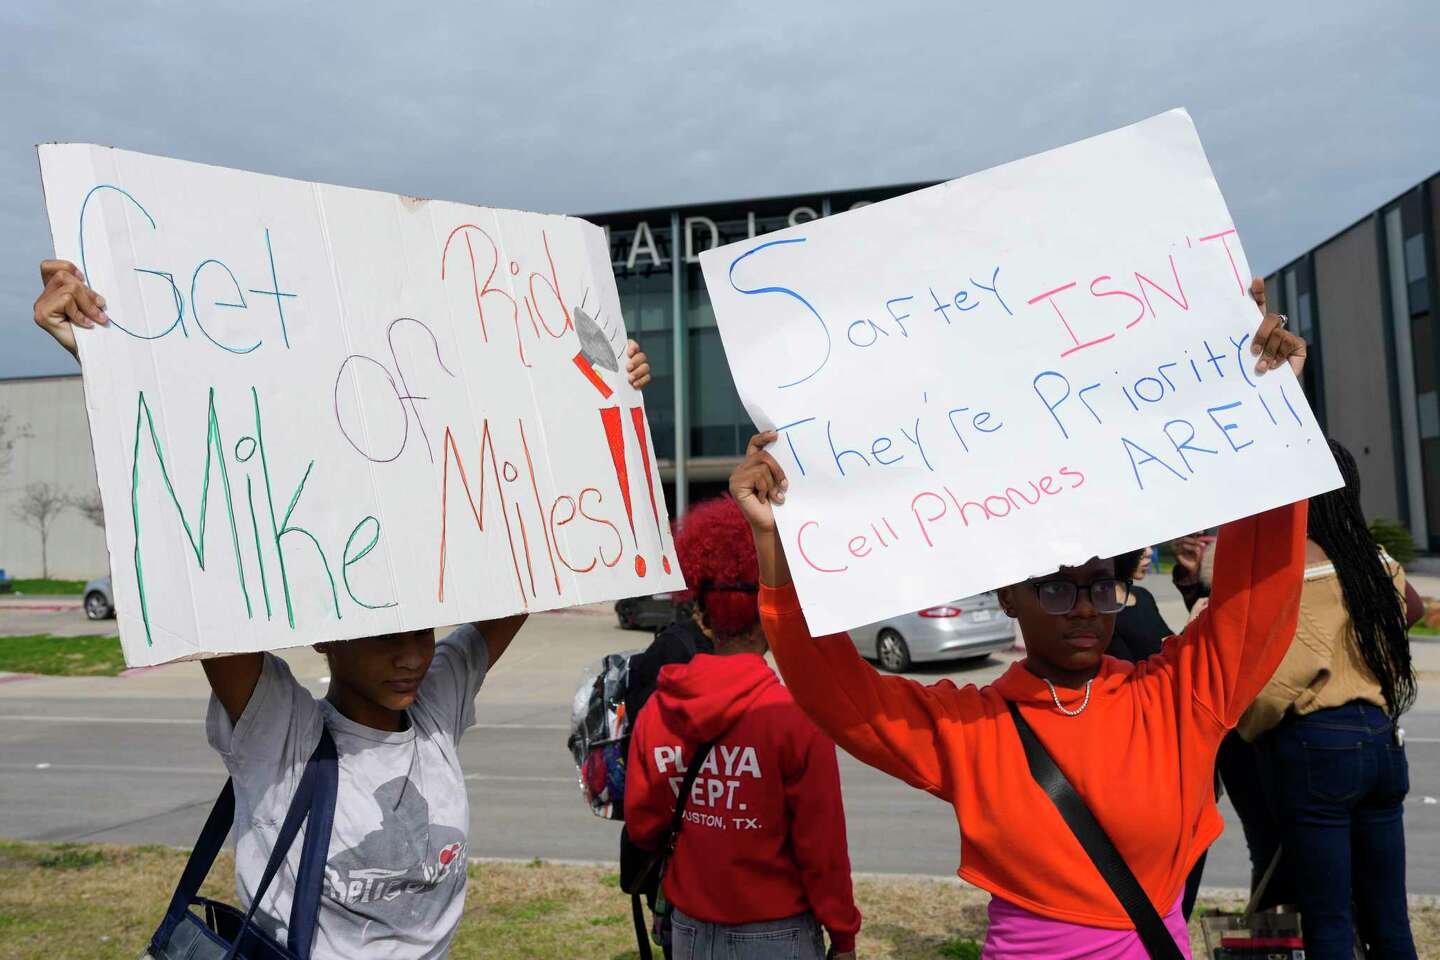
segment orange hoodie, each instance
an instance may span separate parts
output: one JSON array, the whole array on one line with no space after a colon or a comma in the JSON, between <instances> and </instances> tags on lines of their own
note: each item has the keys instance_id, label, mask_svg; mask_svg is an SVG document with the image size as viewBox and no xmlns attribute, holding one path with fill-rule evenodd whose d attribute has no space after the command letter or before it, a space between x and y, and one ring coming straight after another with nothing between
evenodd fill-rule
<instances>
[{"instance_id":1,"label":"orange hoodie","mask_svg":"<svg viewBox=\"0 0 1440 960\"><path fill-rule=\"evenodd\" d=\"M1223 831L1214 796L1214 762L1219 743L1276 670L1294 634L1303 575L1307 507L1301 502L1226 525L1221 531L1210 605L1157 655L1137 666L1103 657L1087 711L1074 718L1057 712L1045 684L1017 662L991 686L958 688L948 680L926 686L904 678L881 675L861 659L847 635L811 638L793 586L761 589L761 616L778 666L796 701L840 746L859 759L953 804L961 836L959 877L1040 915L1079 924L1118 929L1134 927L1056 809L1031 776L1006 701L1013 700L1113 841L1162 916L1175 904L1194 861Z\"/></svg>"},{"instance_id":2,"label":"orange hoodie","mask_svg":"<svg viewBox=\"0 0 1440 960\"><path fill-rule=\"evenodd\" d=\"M663 667L655 693L637 716L630 747L625 796L626 829L641 847L653 846L670 826L678 791L698 745L715 742L694 784L675 851L664 878L665 896L692 918L714 923L737 924L780 919L809 911L829 933L838 952L852 951L861 920L853 898L845 823L835 745L801 711L764 659L756 654L700 655L685 663Z\"/></svg>"}]
</instances>

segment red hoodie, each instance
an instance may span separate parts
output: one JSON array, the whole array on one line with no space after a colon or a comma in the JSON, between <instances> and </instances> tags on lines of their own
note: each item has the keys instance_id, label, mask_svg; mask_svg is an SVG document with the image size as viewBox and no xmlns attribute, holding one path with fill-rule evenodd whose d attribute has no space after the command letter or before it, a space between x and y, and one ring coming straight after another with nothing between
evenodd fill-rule
<instances>
[{"instance_id":1,"label":"red hoodie","mask_svg":"<svg viewBox=\"0 0 1440 960\"><path fill-rule=\"evenodd\" d=\"M780 919L810 911L828 932L837 952L851 951L862 920L854 900L835 744L804 715L764 659L755 654L698 655L688 663L662 668L654 695L638 715L631 740L625 796L626 829L641 847L653 847L668 830L687 764L701 743L716 742L695 781L676 848L664 878L664 895L687 915L709 923L738 924Z\"/></svg>"}]
</instances>

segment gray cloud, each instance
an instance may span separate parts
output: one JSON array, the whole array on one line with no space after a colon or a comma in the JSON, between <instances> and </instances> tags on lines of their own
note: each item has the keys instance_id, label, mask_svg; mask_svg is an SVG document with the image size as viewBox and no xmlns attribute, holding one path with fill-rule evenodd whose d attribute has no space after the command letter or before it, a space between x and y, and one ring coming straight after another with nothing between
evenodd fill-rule
<instances>
[{"instance_id":1,"label":"gray cloud","mask_svg":"<svg viewBox=\"0 0 1440 960\"><path fill-rule=\"evenodd\" d=\"M285 175L508 207L583 212L955 177L1183 105L1194 116L1254 267L1270 270L1440 167L1440 22L1429 0L1376 5L1289 0L1259 6L1227 0L1206 5L1070 4L762 3L284 4L265 1L239 4L89 3L8 6L0 15L5 95L0 102L0 174L10 187L0 195L0 377L74 369L29 323L37 262L51 250L32 145L42 141L86 141Z\"/></svg>"}]
</instances>

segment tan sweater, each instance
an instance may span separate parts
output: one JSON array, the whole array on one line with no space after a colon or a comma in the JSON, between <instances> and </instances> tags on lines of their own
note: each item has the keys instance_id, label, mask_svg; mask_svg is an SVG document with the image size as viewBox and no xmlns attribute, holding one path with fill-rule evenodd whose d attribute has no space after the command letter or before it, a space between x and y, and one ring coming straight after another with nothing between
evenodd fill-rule
<instances>
[{"instance_id":1,"label":"tan sweater","mask_svg":"<svg viewBox=\"0 0 1440 960\"><path fill-rule=\"evenodd\" d=\"M1276 726L1291 711L1300 716L1359 700L1387 707L1380 686L1355 644L1350 616L1344 604L1341 584L1332 563L1307 565L1295 639L1277 671L1239 721L1237 731L1249 742ZM1403 603L1405 584L1403 570L1392 558L1383 556Z\"/></svg>"}]
</instances>

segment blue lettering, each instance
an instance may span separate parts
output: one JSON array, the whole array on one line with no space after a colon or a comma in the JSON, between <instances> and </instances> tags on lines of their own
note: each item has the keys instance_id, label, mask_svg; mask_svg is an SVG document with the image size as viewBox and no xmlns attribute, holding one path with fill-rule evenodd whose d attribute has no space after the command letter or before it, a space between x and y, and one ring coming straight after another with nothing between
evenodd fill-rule
<instances>
[{"instance_id":1,"label":"blue lettering","mask_svg":"<svg viewBox=\"0 0 1440 960\"><path fill-rule=\"evenodd\" d=\"M1215 413L1236 408L1242 405L1242 401L1236 401L1231 403L1207 408L1207 414L1215 425L1225 436L1233 451L1237 452L1253 444L1254 440L1249 440L1237 446L1230 434L1231 431L1238 428L1238 423L1230 423L1222 424L1217 418Z\"/></svg>"},{"instance_id":2,"label":"blue lettering","mask_svg":"<svg viewBox=\"0 0 1440 960\"><path fill-rule=\"evenodd\" d=\"M998 274L1001 269L997 266L993 272L990 285L984 284L971 278L971 283L982 289L992 293L1008 315L1013 316L1013 313L1003 299L998 291Z\"/></svg>"},{"instance_id":3,"label":"blue lettering","mask_svg":"<svg viewBox=\"0 0 1440 960\"><path fill-rule=\"evenodd\" d=\"M1188 471L1193 475L1195 471L1184 451L1188 451L1216 455L1218 450L1193 446L1191 442L1196 438L1196 432L1194 426L1188 420L1176 419L1164 423L1163 430ZM1181 424L1188 429L1189 433L1184 440L1177 442L1175 437L1171 432L1171 426Z\"/></svg>"},{"instance_id":4,"label":"blue lettering","mask_svg":"<svg viewBox=\"0 0 1440 960\"><path fill-rule=\"evenodd\" d=\"M804 243L806 238L766 241L741 254L731 262L728 273L728 279L733 289L745 295L780 294L790 297L802 304L819 324L825 338L825 349L824 356L811 372L796 380L778 385L782 389L796 386L811 379L819 373L828 362L831 351L831 336L825 320L814 306L803 296L790 288L778 285L752 288L741 288L735 283L734 272L738 265L747 258L768 248L784 245Z\"/></svg>"},{"instance_id":5,"label":"blue lettering","mask_svg":"<svg viewBox=\"0 0 1440 960\"><path fill-rule=\"evenodd\" d=\"M1145 490L1140 475L1139 467L1147 463L1154 462L1159 463L1175 476L1183 481L1188 480L1185 476L1162 459L1127 438L1122 437L1122 443L1128 455L1135 481L1140 490ZM1145 454L1143 458L1137 461L1134 456L1136 451Z\"/></svg>"}]
</instances>

